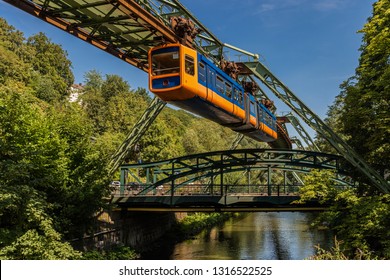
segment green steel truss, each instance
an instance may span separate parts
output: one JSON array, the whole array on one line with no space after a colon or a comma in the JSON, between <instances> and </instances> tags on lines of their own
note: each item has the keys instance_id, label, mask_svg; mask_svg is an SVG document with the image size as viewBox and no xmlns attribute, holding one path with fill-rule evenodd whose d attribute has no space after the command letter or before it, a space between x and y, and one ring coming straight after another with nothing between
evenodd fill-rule
<instances>
[{"instance_id":1,"label":"green steel truss","mask_svg":"<svg viewBox=\"0 0 390 280\"><path fill-rule=\"evenodd\" d=\"M150 48L166 42L171 43L181 41L171 29L170 17L175 16L191 19L195 26L202 31L194 40L194 47L203 54L207 55L217 63L221 60L224 47L230 47L223 43L214 35L178 1L174 0L3 0L9 3L91 44L145 71L148 69L147 55Z\"/></svg>"},{"instance_id":2,"label":"green steel truss","mask_svg":"<svg viewBox=\"0 0 390 280\"><path fill-rule=\"evenodd\" d=\"M127 136L124 141L112 157L109 165L110 167L110 174L114 174L114 173L119 167L127 156L130 151L132 151L135 146L165 106L167 104L156 96L151 102L149 106L145 111L141 117L134 126L131 131Z\"/></svg>"},{"instance_id":3,"label":"green steel truss","mask_svg":"<svg viewBox=\"0 0 390 280\"><path fill-rule=\"evenodd\" d=\"M313 129L333 146L336 150L341 155L355 168L362 174L364 174L371 184L384 193L390 193L390 185L383 177L364 161L364 159L359 155L343 140L335 133L308 107L285 85L269 70L260 62L249 62L245 64L258 79L280 99L287 105L303 120Z\"/></svg>"},{"instance_id":4,"label":"green steel truss","mask_svg":"<svg viewBox=\"0 0 390 280\"><path fill-rule=\"evenodd\" d=\"M148 69L148 51L151 47L159 45L163 42L178 42L179 38L174 33L171 28L142 8L135 1L119 0L3 0L61 29L66 32L99 48L145 71Z\"/></svg>"},{"instance_id":5,"label":"green steel truss","mask_svg":"<svg viewBox=\"0 0 390 280\"><path fill-rule=\"evenodd\" d=\"M300 122L294 114L290 112L284 117L287 117L290 122L301 138L305 143L307 147L310 147L310 149L320 152L320 150L318 146L315 143L308 132L306 130L301 124ZM303 148L303 146L301 143L297 145L300 145L301 147L299 148Z\"/></svg>"},{"instance_id":6,"label":"green steel truss","mask_svg":"<svg viewBox=\"0 0 390 280\"><path fill-rule=\"evenodd\" d=\"M293 172L301 172L308 173L312 168L321 169L333 169L338 173L335 179L343 185L354 185L349 182L344 181L344 172L340 166L340 156L322 153L307 151L264 149L245 149L243 150L232 150L212 152L181 157L152 163L132 164L123 165L120 167L121 171L121 188L120 193L123 194L126 186L128 186L135 182L143 187L139 195L144 195L150 192L154 192L160 186L167 185L171 186L173 190L197 181L203 178L214 178L219 175L220 184L224 184L223 176L230 172L245 171L252 169L266 170L269 178L272 174L271 170L281 170ZM209 183L204 182L205 189L210 189ZM271 186L271 180L268 178L268 185ZM147 175L140 177L139 174Z\"/></svg>"}]
</instances>

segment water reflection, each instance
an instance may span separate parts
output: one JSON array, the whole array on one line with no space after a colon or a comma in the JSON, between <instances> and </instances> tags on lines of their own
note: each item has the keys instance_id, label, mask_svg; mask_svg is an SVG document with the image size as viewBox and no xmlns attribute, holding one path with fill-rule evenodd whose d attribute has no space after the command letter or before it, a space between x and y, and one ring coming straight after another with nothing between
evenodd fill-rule
<instances>
[{"instance_id":1,"label":"water reflection","mask_svg":"<svg viewBox=\"0 0 390 280\"><path fill-rule=\"evenodd\" d=\"M310 229L309 224L311 214L294 212L282 212L278 213L252 213L247 215L241 219L229 221L223 227L216 227L209 231L204 232L193 239L175 245L170 256L166 256L168 259L215 259L219 260L228 259L275 259L279 260L290 259L303 259L307 258L315 253L315 245L320 244L321 247L328 248L331 244L333 238L329 232Z\"/></svg>"}]
</instances>

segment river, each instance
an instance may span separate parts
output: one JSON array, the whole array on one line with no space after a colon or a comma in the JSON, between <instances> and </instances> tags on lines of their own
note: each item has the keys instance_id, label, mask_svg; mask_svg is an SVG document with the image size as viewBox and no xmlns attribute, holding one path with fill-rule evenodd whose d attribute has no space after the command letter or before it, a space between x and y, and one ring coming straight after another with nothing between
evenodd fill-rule
<instances>
[{"instance_id":1,"label":"river","mask_svg":"<svg viewBox=\"0 0 390 280\"><path fill-rule=\"evenodd\" d=\"M192 239L174 245L170 248L166 248L160 252L155 252L154 259L167 259L208 260L226 260L230 259L239 260L298 260L307 258L315 254L315 245L319 244L323 248L328 248L332 245L333 237L329 231L313 229L309 226L311 220L314 214L310 213L288 212L259 212L257 213L251 213L237 219L233 219L220 226L217 226L196 236Z\"/></svg>"}]
</instances>

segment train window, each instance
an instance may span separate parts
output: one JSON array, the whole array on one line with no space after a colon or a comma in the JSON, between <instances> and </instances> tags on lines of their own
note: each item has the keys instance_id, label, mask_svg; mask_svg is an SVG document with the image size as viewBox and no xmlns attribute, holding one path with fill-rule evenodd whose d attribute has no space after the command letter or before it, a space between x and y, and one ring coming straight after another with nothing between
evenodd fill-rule
<instances>
[{"instance_id":1,"label":"train window","mask_svg":"<svg viewBox=\"0 0 390 280\"><path fill-rule=\"evenodd\" d=\"M225 88L227 97L231 98L232 96L232 88L230 84L229 83L225 83Z\"/></svg>"},{"instance_id":2,"label":"train window","mask_svg":"<svg viewBox=\"0 0 390 280\"><path fill-rule=\"evenodd\" d=\"M265 122L265 118L266 112L265 113L264 108L260 107L261 108L260 112L261 110L261 117L260 115L262 122Z\"/></svg>"},{"instance_id":3,"label":"train window","mask_svg":"<svg viewBox=\"0 0 390 280\"><path fill-rule=\"evenodd\" d=\"M269 126L271 127L272 125L272 117L268 114L266 112L265 117L265 123Z\"/></svg>"},{"instance_id":4,"label":"train window","mask_svg":"<svg viewBox=\"0 0 390 280\"><path fill-rule=\"evenodd\" d=\"M253 101L251 101L250 104L250 111L251 113L255 113L255 105Z\"/></svg>"},{"instance_id":5,"label":"train window","mask_svg":"<svg viewBox=\"0 0 390 280\"><path fill-rule=\"evenodd\" d=\"M239 89L235 88L234 89L234 99L241 105L243 105L242 100L243 100L242 97L242 93Z\"/></svg>"},{"instance_id":6,"label":"train window","mask_svg":"<svg viewBox=\"0 0 390 280\"><path fill-rule=\"evenodd\" d=\"M159 49L153 52L152 53L152 75L161 75L173 73L179 73L180 68L179 49L178 47L169 47L171 48L163 49Z\"/></svg>"},{"instance_id":7,"label":"train window","mask_svg":"<svg viewBox=\"0 0 390 280\"><path fill-rule=\"evenodd\" d=\"M214 88L215 86L215 74L208 66L207 69L207 83L209 87Z\"/></svg>"},{"instance_id":8,"label":"train window","mask_svg":"<svg viewBox=\"0 0 390 280\"><path fill-rule=\"evenodd\" d=\"M190 75L194 75L194 58L186 54L185 57L185 72Z\"/></svg>"},{"instance_id":9,"label":"train window","mask_svg":"<svg viewBox=\"0 0 390 280\"><path fill-rule=\"evenodd\" d=\"M224 83L222 78L218 75L216 77L216 88L218 92L224 94Z\"/></svg>"},{"instance_id":10,"label":"train window","mask_svg":"<svg viewBox=\"0 0 390 280\"><path fill-rule=\"evenodd\" d=\"M206 69L204 64L200 62L199 64L198 71L199 78L202 82L206 83Z\"/></svg>"}]
</instances>

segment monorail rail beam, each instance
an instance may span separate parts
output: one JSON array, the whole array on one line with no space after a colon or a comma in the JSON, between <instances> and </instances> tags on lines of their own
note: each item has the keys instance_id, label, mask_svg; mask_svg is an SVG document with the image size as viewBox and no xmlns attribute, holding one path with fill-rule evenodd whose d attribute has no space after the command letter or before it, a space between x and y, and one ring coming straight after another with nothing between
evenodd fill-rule
<instances>
[{"instance_id":1,"label":"monorail rail beam","mask_svg":"<svg viewBox=\"0 0 390 280\"><path fill-rule=\"evenodd\" d=\"M41 19L74 36L102 50L107 52L136 67L144 71L148 71L148 65L147 54L151 46L159 45L162 41L174 43L180 40L170 27L165 25L158 19L151 14L134 1L119 0L111 1L90 1L87 3L81 0L58 0L54 1L42 0L3 0L6 2L36 17ZM131 44L124 44L124 42L131 42Z\"/></svg>"},{"instance_id":2,"label":"monorail rail beam","mask_svg":"<svg viewBox=\"0 0 390 280\"><path fill-rule=\"evenodd\" d=\"M285 85L277 78L260 62L249 62L244 63L261 82L265 85L279 98L287 105L314 130L331 144L336 150L339 153L362 174L364 174L370 183L383 193L390 193L390 185L382 176L366 163L364 159L359 155L343 140L335 133L308 107Z\"/></svg>"},{"instance_id":3,"label":"monorail rail beam","mask_svg":"<svg viewBox=\"0 0 390 280\"><path fill-rule=\"evenodd\" d=\"M202 33L197 35L194 40L194 44L196 49L203 54L210 56L214 61L218 65L222 57L224 44L210 31L186 8L177 0L135 0L138 4L154 16L162 21L166 26L170 26L170 18L173 16L177 17L181 17L189 19L194 23L195 27L202 31Z\"/></svg>"}]
</instances>

